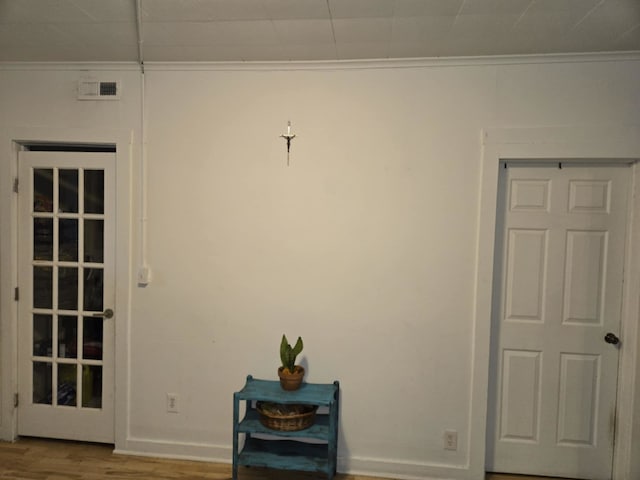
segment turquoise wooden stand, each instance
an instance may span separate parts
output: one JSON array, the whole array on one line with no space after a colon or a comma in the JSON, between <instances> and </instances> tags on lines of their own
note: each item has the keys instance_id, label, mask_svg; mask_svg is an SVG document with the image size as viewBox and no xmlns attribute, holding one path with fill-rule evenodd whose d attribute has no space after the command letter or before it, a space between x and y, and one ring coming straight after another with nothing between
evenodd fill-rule
<instances>
[{"instance_id":1,"label":"turquoise wooden stand","mask_svg":"<svg viewBox=\"0 0 640 480\"><path fill-rule=\"evenodd\" d=\"M303 383L298 391L283 391L278 381L258 380L248 375L244 389L234 393L233 420L233 463L232 480L238 480L238 466L252 466L326 473L328 479L332 480L336 472L339 403L339 382L335 381L331 384L317 384ZM327 408L320 411L316 416L315 424L305 430L289 432L272 430L262 425L259 420L259 415L255 408L255 401L265 401L286 404L309 404ZM240 421L240 403L246 401L245 417ZM278 440L256 437L255 434L278 436ZM244 434L244 447L239 451L239 434ZM304 442L312 439L314 443Z\"/></svg>"}]
</instances>

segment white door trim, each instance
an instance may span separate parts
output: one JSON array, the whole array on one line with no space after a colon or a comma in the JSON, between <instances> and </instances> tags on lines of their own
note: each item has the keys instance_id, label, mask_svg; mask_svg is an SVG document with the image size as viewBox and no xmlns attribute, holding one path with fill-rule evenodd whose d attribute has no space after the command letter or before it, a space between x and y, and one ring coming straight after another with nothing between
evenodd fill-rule
<instances>
[{"instance_id":1,"label":"white door trim","mask_svg":"<svg viewBox=\"0 0 640 480\"><path fill-rule=\"evenodd\" d=\"M13 441L17 435L17 419L16 410L13 406L13 396L17 389L18 380L17 341L17 304L12 297L18 274L17 253L18 207L17 196L12 192L13 180L18 174L18 153L21 143L34 142L101 144L113 144L116 148L116 276L115 309L118 313L115 326L115 438L116 448L126 444L128 434L129 388L129 322L131 309L132 267L132 248L131 243L132 221L132 192L133 132L121 130L36 128L23 127L0 130L0 226L0 279L0 336L0 440Z\"/></svg>"},{"instance_id":2,"label":"white door trim","mask_svg":"<svg viewBox=\"0 0 640 480\"><path fill-rule=\"evenodd\" d=\"M482 133L482 167L478 213L478 233L476 258L475 306L473 352L473 379L470 418L470 449L469 468L470 478L479 479L484 478L485 466L491 318L495 235L499 164L502 159L512 162L537 160L553 162L592 159L599 163L640 160L640 139L637 126L604 128L594 127L499 128L486 129ZM637 367L639 332L638 324L639 298L633 292L640 292L640 249L635 245L640 245L640 198L634 194L630 206L630 223L625 264L625 281L621 330L626 346L621 350L617 404L618 418L625 418L624 422L618 422L615 442L613 480L629 480L633 459L631 453L633 408L635 399L634 388ZM634 191L640 184L640 167L634 164L632 187Z\"/></svg>"}]
</instances>

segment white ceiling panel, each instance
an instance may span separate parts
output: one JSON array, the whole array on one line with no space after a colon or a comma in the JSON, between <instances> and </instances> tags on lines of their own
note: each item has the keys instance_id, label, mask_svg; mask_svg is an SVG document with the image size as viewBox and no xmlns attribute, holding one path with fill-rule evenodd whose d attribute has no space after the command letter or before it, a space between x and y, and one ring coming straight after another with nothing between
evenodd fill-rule
<instances>
[{"instance_id":1,"label":"white ceiling panel","mask_svg":"<svg viewBox=\"0 0 640 480\"><path fill-rule=\"evenodd\" d=\"M526 13L547 12L552 13L571 12L582 17L596 6L602 2L602 0L537 0L531 3Z\"/></svg>"},{"instance_id":2,"label":"white ceiling panel","mask_svg":"<svg viewBox=\"0 0 640 480\"><path fill-rule=\"evenodd\" d=\"M443 55L442 40L437 39L432 41L400 42L392 42L389 47L388 58L413 58L438 57Z\"/></svg>"},{"instance_id":3,"label":"white ceiling panel","mask_svg":"<svg viewBox=\"0 0 640 480\"><path fill-rule=\"evenodd\" d=\"M461 10L459 14L466 15L494 15L513 14L520 15L524 13L529 7L535 3L535 0L465 0Z\"/></svg>"},{"instance_id":4,"label":"white ceiling panel","mask_svg":"<svg viewBox=\"0 0 640 480\"><path fill-rule=\"evenodd\" d=\"M27 24L10 23L8 24L0 24L0 51L9 53L9 50L24 47L37 47L44 44L48 39L57 37L57 33L51 29L49 25Z\"/></svg>"},{"instance_id":5,"label":"white ceiling panel","mask_svg":"<svg viewBox=\"0 0 640 480\"><path fill-rule=\"evenodd\" d=\"M137 47L137 38L135 25L121 22L110 22L108 23L86 23L56 24L52 26L63 36L67 39L70 45L89 45L93 47L102 46L106 49L111 45L116 46L120 45L133 47Z\"/></svg>"},{"instance_id":6,"label":"white ceiling panel","mask_svg":"<svg viewBox=\"0 0 640 480\"><path fill-rule=\"evenodd\" d=\"M161 45L180 46L234 45L248 45L253 44L257 46L268 44L279 44L273 23L265 20L255 21L191 22L155 22L148 24L143 28L146 44L157 46Z\"/></svg>"},{"instance_id":7,"label":"white ceiling panel","mask_svg":"<svg viewBox=\"0 0 640 480\"><path fill-rule=\"evenodd\" d=\"M459 56L575 53L629 51L640 52L640 0L140 0L142 58L146 61L301 61ZM0 0L0 62L28 61L139 61L136 0Z\"/></svg>"},{"instance_id":8,"label":"white ceiling panel","mask_svg":"<svg viewBox=\"0 0 640 480\"><path fill-rule=\"evenodd\" d=\"M129 0L66 0L85 14L91 21L98 22L132 22L135 11L135 4Z\"/></svg>"},{"instance_id":9,"label":"white ceiling panel","mask_svg":"<svg viewBox=\"0 0 640 480\"><path fill-rule=\"evenodd\" d=\"M279 41L284 45L298 44L300 45L321 44L332 45L334 38L333 30L330 21L314 19L307 20L274 20L272 23Z\"/></svg>"},{"instance_id":10,"label":"white ceiling panel","mask_svg":"<svg viewBox=\"0 0 640 480\"><path fill-rule=\"evenodd\" d=\"M511 42L507 43L503 42L498 35L488 35L480 41L475 37L469 36L452 35L444 42L440 56L451 57L463 56L468 57L478 56L501 55L528 54L535 53L529 50L527 40L520 38L513 38Z\"/></svg>"},{"instance_id":11,"label":"white ceiling panel","mask_svg":"<svg viewBox=\"0 0 640 480\"><path fill-rule=\"evenodd\" d=\"M151 22L143 26L145 52L149 46L185 46L189 45L194 46L218 43L223 39L218 33L215 23L197 22Z\"/></svg>"},{"instance_id":12,"label":"white ceiling panel","mask_svg":"<svg viewBox=\"0 0 640 480\"><path fill-rule=\"evenodd\" d=\"M277 45L243 46L238 45L223 45L212 48L211 53L215 61L227 62L244 61L252 60L253 61L271 61L274 57L282 58L281 46Z\"/></svg>"},{"instance_id":13,"label":"white ceiling panel","mask_svg":"<svg viewBox=\"0 0 640 480\"><path fill-rule=\"evenodd\" d=\"M67 23L72 22L85 22L93 20L82 10L66 0L5 0L0 3L0 18L2 23L36 23L63 22Z\"/></svg>"},{"instance_id":14,"label":"white ceiling panel","mask_svg":"<svg viewBox=\"0 0 640 480\"><path fill-rule=\"evenodd\" d=\"M277 59L283 61L308 61L310 57L317 61L329 61L337 59L337 54L335 44L329 44L308 45L292 44L286 44L282 46L282 58Z\"/></svg>"},{"instance_id":15,"label":"white ceiling panel","mask_svg":"<svg viewBox=\"0 0 640 480\"><path fill-rule=\"evenodd\" d=\"M565 11L554 13L546 11L542 12L529 13L519 18L513 27L515 33L528 35L540 42L544 42L547 48L549 48L549 42L553 42L560 38L572 29L579 19L575 12Z\"/></svg>"},{"instance_id":16,"label":"white ceiling panel","mask_svg":"<svg viewBox=\"0 0 640 480\"><path fill-rule=\"evenodd\" d=\"M207 57L211 55L210 51L212 47L191 47L164 45L160 46L154 45L146 45L144 49L144 60L147 62L159 61L166 62L190 62L199 61L200 58Z\"/></svg>"},{"instance_id":17,"label":"white ceiling panel","mask_svg":"<svg viewBox=\"0 0 640 480\"><path fill-rule=\"evenodd\" d=\"M395 2L388 0L327 0L328 2L332 18L358 18L381 17L392 17Z\"/></svg>"},{"instance_id":18,"label":"white ceiling panel","mask_svg":"<svg viewBox=\"0 0 640 480\"><path fill-rule=\"evenodd\" d=\"M254 20L250 21L214 22L213 26L220 44L229 45L240 45L247 46L253 45L257 48L266 45L275 45L279 43L273 23L269 20Z\"/></svg>"},{"instance_id":19,"label":"white ceiling panel","mask_svg":"<svg viewBox=\"0 0 640 480\"><path fill-rule=\"evenodd\" d=\"M612 50L631 50L638 47L636 46L640 44L640 25L631 29L624 34L619 37L614 44L618 46Z\"/></svg>"},{"instance_id":20,"label":"white ceiling panel","mask_svg":"<svg viewBox=\"0 0 640 480\"><path fill-rule=\"evenodd\" d=\"M454 16L421 16L419 17L401 17L393 19L392 28L392 42L396 44L409 43L418 43L422 42L431 44L435 41L442 42L446 35L448 35L452 28L455 20Z\"/></svg>"},{"instance_id":21,"label":"white ceiling panel","mask_svg":"<svg viewBox=\"0 0 640 480\"><path fill-rule=\"evenodd\" d=\"M84 51L74 48L73 50L75 57L71 61L83 62L87 56L91 56L100 62L127 62L136 61L135 55L132 55L131 48L129 45L120 44L100 45L94 45L88 44L84 46Z\"/></svg>"},{"instance_id":22,"label":"white ceiling panel","mask_svg":"<svg viewBox=\"0 0 640 480\"><path fill-rule=\"evenodd\" d=\"M330 20L329 6L326 0L270 0L263 3L268 17L275 20L296 19L304 20L323 19Z\"/></svg>"},{"instance_id":23,"label":"white ceiling panel","mask_svg":"<svg viewBox=\"0 0 640 480\"><path fill-rule=\"evenodd\" d=\"M392 22L390 18L350 18L348 19L333 19L333 27L336 41L338 45L345 43L376 43L383 46L389 43L391 36L391 32Z\"/></svg>"},{"instance_id":24,"label":"white ceiling panel","mask_svg":"<svg viewBox=\"0 0 640 480\"><path fill-rule=\"evenodd\" d=\"M513 14L487 15L489 14L467 14L457 16L452 27L452 32L455 36L459 36L469 38L474 38L481 43L483 38L494 38L498 36L502 39L511 34L512 29L520 17L519 15Z\"/></svg>"},{"instance_id":25,"label":"white ceiling panel","mask_svg":"<svg viewBox=\"0 0 640 480\"><path fill-rule=\"evenodd\" d=\"M385 59L389 58L389 44L372 43L362 42L356 42L354 43L339 43L337 47L338 59L342 60L355 59L373 59L371 58ZM379 55L378 57L374 57L374 55Z\"/></svg>"},{"instance_id":26,"label":"white ceiling panel","mask_svg":"<svg viewBox=\"0 0 640 480\"><path fill-rule=\"evenodd\" d=\"M460 10L464 0L396 0L394 7L394 17L431 16L456 16Z\"/></svg>"},{"instance_id":27,"label":"white ceiling panel","mask_svg":"<svg viewBox=\"0 0 640 480\"><path fill-rule=\"evenodd\" d=\"M615 39L633 28L640 26L640 0L608 0L600 4L591 10L587 16L576 26L576 29L599 34L606 38Z\"/></svg>"},{"instance_id":28,"label":"white ceiling panel","mask_svg":"<svg viewBox=\"0 0 640 480\"><path fill-rule=\"evenodd\" d=\"M214 21L237 20L254 20L267 18L263 0L142 0L141 3L145 21L153 22L158 21L168 22L173 21Z\"/></svg>"}]
</instances>

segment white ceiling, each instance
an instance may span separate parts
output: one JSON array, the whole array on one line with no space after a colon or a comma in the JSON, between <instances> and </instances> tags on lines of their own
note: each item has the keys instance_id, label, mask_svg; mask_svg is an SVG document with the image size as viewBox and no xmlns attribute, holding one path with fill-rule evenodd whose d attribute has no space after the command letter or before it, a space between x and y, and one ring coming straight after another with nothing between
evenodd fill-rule
<instances>
[{"instance_id":1,"label":"white ceiling","mask_svg":"<svg viewBox=\"0 0 640 480\"><path fill-rule=\"evenodd\" d=\"M139 61L139 50L145 62L204 61L291 61L369 59L640 51L640 0L139 0L142 48L138 49L137 0L0 0L0 61L54 61L65 62L88 61Z\"/></svg>"}]
</instances>

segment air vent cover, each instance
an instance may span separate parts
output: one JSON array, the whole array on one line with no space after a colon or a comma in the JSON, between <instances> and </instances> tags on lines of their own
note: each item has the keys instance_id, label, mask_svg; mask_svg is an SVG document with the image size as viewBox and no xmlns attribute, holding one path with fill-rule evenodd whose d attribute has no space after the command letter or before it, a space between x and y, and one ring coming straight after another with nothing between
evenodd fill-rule
<instances>
[{"instance_id":1,"label":"air vent cover","mask_svg":"<svg viewBox=\"0 0 640 480\"><path fill-rule=\"evenodd\" d=\"M120 84L118 81L108 80L100 80L93 78L81 78L78 83L78 100L120 100Z\"/></svg>"}]
</instances>

